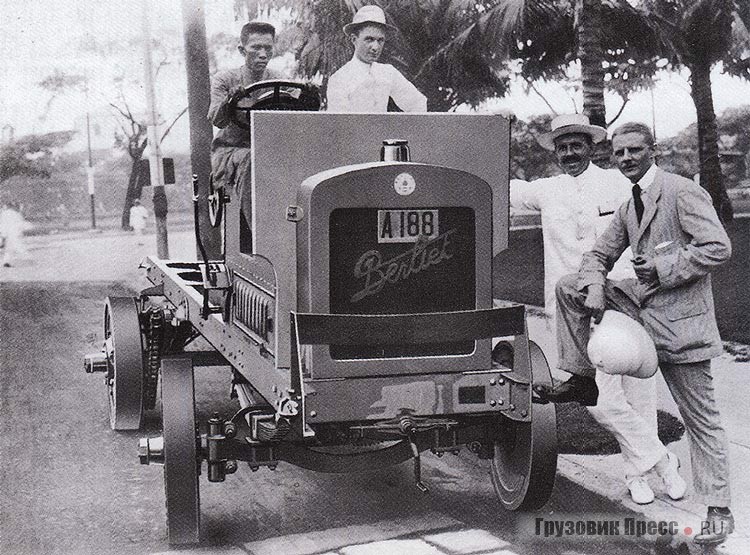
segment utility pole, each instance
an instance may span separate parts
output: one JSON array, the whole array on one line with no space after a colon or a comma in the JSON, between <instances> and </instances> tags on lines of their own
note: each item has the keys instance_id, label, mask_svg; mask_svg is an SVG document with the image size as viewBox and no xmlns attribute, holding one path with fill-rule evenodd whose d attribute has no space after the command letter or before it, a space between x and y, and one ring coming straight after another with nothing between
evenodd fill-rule
<instances>
[{"instance_id":1,"label":"utility pole","mask_svg":"<svg viewBox=\"0 0 750 555\"><path fill-rule=\"evenodd\" d=\"M167 213L167 201L164 186L164 178L158 124L159 120L154 88L151 49L151 33L148 9L149 7L148 0L141 0L142 16L142 26L144 53L144 81L148 114L147 122L148 127L147 132L149 159L150 176L153 193L153 201L156 230L157 252L158 257L164 259L169 258L168 245L168 238L166 221Z\"/></svg>"},{"instance_id":2,"label":"utility pole","mask_svg":"<svg viewBox=\"0 0 750 555\"><path fill-rule=\"evenodd\" d=\"M651 107L652 123L652 129L653 137L654 141L657 141L656 121L655 114L654 86L652 85L650 88Z\"/></svg>"},{"instance_id":3,"label":"utility pole","mask_svg":"<svg viewBox=\"0 0 750 555\"><path fill-rule=\"evenodd\" d=\"M220 229L211 227L207 209L207 199L211 167L210 150L213 133L212 127L207 118L210 101L210 77L203 0L181 0L187 80L190 129L191 159L192 173L198 177L199 217L199 226L202 243L210 259L217 259L221 257L221 238Z\"/></svg>"},{"instance_id":4,"label":"utility pole","mask_svg":"<svg viewBox=\"0 0 750 555\"><path fill-rule=\"evenodd\" d=\"M96 232L95 193L95 170L93 162L91 139L91 127L90 114L91 108L89 92L89 70L90 52L88 52L83 62L84 92L86 115L87 165L86 167L87 185L90 202L91 228L91 232ZM84 23L86 30L83 40L88 43L91 37L88 30L92 28L91 19L91 10L85 10L82 5L78 5L76 9L77 18Z\"/></svg>"},{"instance_id":5,"label":"utility pole","mask_svg":"<svg viewBox=\"0 0 750 555\"><path fill-rule=\"evenodd\" d=\"M95 200L95 189L94 168L92 158L90 122L90 116L88 104L88 85L86 85L86 100L87 104L86 119L87 143L88 158L87 173L87 181L90 200L91 222L91 229L96 231Z\"/></svg>"}]
</instances>

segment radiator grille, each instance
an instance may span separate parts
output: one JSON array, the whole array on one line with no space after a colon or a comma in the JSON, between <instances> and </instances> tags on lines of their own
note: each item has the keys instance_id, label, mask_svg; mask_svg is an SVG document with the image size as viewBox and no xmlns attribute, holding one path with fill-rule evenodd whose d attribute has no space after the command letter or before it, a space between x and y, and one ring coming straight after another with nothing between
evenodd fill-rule
<instances>
[{"instance_id":1,"label":"radiator grille","mask_svg":"<svg viewBox=\"0 0 750 555\"><path fill-rule=\"evenodd\" d=\"M471 207L448 207L432 206L424 208L439 214L439 235L423 244L417 243L379 242L380 225L377 208L339 208L331 212L329 224L329 245L330 305L332 314L393 314L462 311L476 309L475 214ZM428 356L467 355L475 349L474 340L441 344L417 345L406 344L381 347L332 345L330 349L331 357L336 360Z\"/></svg>"},{"instance_id":2,"label":"radiator grille","mask_svg":"<svg viewBox=\"0 0 750 555\"><path fill-rule=\"evenodd\" d=\"M257 335L265 341L269 341L273 328L272 302L247 282L237 279L234 284L234 300L232 312L234 321Z\"/></svg>"}]
</instances>

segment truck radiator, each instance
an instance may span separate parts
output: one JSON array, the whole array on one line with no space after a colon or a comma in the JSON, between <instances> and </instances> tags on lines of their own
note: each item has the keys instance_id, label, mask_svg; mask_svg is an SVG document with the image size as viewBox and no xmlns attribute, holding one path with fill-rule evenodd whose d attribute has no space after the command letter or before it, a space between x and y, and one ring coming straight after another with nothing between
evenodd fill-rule
<instances>
[{"instance_id":1,"label":"truck radiator","mask_svg":"<svg viewBox=\"0 0 750 555\"><path fill-rule=\"evenodd\" d=\"M250 283L237 276L234 282L234 301L232 307L232 314L234 322L242 329L250 332L258 338L265 342L270 342L273 331L273 311L272 300Z\"/></svg>"}]
</instances>

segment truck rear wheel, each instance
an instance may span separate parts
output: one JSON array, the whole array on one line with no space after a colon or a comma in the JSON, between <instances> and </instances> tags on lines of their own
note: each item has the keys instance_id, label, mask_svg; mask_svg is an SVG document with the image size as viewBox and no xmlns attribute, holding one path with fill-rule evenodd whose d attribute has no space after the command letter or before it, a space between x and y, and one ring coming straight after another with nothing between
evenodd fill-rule
<instances>
[{"instance_id":1,"label":"truck rear wheel","mask_svg":"<svg viewBox=\"0 0 750 555\"><path fill-rule=\"evenodd\" d=\"M118 431L137 430L141 427L143 414L143 347L137 302L134 297L108 297L106 301L104 320L104 347L107 363L106 383L108 392L110 423L111 428Z\"/></svg>"}]
</instances>

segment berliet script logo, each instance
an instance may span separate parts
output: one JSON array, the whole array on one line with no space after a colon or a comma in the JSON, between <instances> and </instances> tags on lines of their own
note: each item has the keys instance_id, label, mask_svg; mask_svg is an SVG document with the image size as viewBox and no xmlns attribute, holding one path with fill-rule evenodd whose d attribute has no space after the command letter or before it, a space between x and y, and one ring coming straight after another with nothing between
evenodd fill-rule
<instances>
[{"instance_id":1,"label":"berliet script logo","mask_svg":"<svg viewBox=\"0 0 750 555\"><path fill-rule=\"evenodd\" d=\"M453 257L448 251L451 236L456 230L452 229L430 240L421 235L412 248L388 260L383 261L379 250L370 250L362 254L354 267L354 276L358 279L363 278L365 282L363 288L351 296L351 302L358 302L366 297L378 294L387 283L394 284L408 279L413 275L427 269Z\"/></svg>"}]
</instances>

